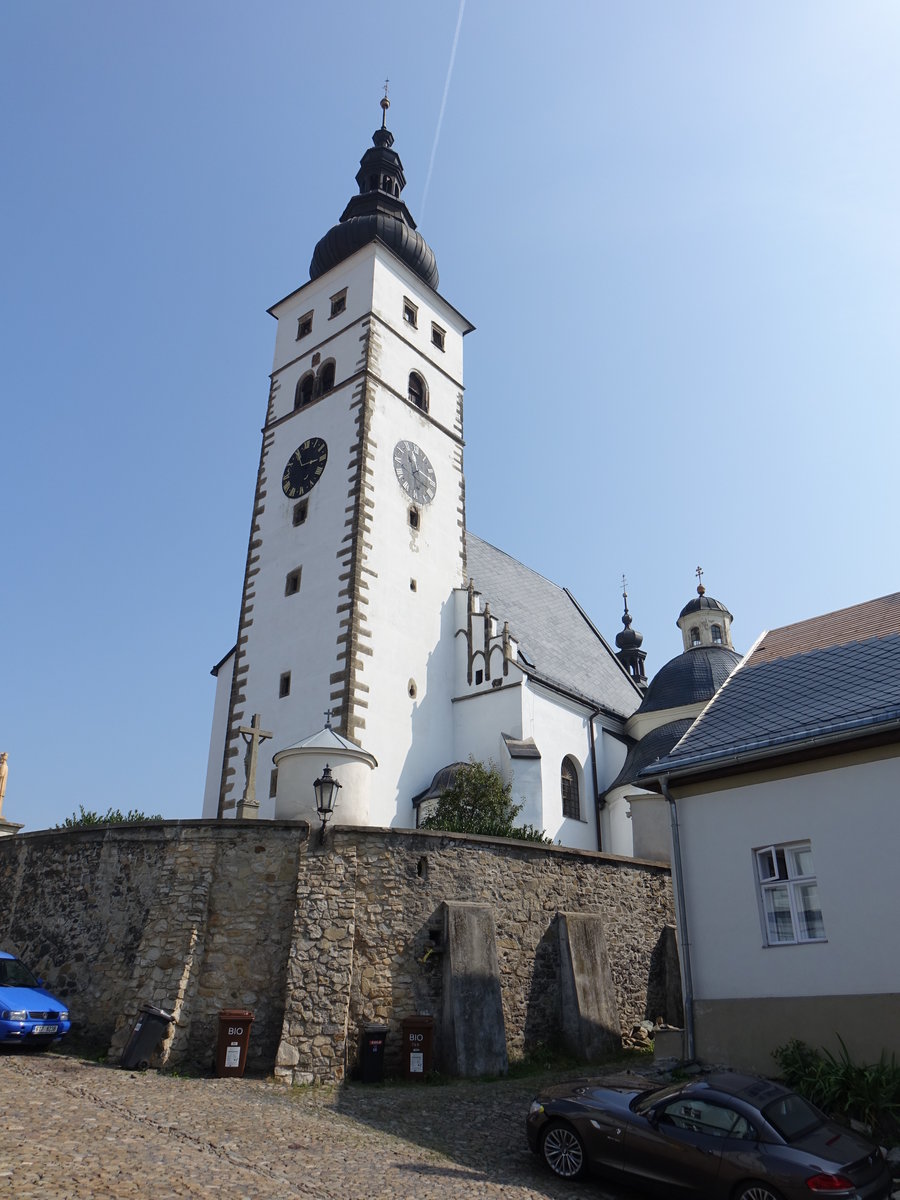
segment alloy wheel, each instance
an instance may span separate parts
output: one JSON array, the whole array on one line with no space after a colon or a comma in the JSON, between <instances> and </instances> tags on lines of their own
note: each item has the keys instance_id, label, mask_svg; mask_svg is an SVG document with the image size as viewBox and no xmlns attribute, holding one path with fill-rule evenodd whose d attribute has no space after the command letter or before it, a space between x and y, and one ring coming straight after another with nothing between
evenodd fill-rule
<instances>
[{"instance_id":1,"label":"alloy wheel","mask_svg":"<svg viewBox=\"0 0 900 1200\"><path fill-rule=\"evenodd\" d=\"M571 1179L576 1178L584 1173L585 1169L584 1147L578 1135L569 1125L557 1124L548 1128L543 1140L542 1147L544 1159L553 1172L562 1178Z\"/></svg>"}]
</instances>

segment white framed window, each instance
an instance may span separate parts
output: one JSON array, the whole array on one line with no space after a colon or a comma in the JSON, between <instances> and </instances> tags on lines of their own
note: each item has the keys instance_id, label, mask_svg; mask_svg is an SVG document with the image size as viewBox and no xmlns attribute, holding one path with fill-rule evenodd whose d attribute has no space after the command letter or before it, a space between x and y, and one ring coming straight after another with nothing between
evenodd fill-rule
<instances>
[{"instance_id":1,"label":"white framed window","mask_svg":"<svg viewBox=\"0 0 900 1200\"><path fill-rule=\"evenodd\" d=\"M768 946L791 944L826 940L810 843L797 842L764 847L755 851L756 870L765 939Z\"/></svg>"},{"instance_id":2,"label":"white framed window","mask_svg":"<svg viewBox=\"0 0 900 1200\"><path fill-rule=\"evenodd\" d=\"M711 636L714 644L723 644L723 639L721 626L717 624L713 624L711 627Z\"/></svg>"}]
</instances>

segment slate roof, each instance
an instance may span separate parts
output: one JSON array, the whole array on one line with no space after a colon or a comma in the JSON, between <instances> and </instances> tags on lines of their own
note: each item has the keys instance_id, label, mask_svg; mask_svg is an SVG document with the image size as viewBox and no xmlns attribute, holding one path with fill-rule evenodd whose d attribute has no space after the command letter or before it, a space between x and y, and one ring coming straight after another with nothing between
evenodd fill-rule
<instances>
[{"instance_id":1,"label":"slate roof","mask_svg":"<svg viewBox=\"0 0 900 1200\"><path fill-rule=\"evenodd\" d=\"M631 747L619 774L605 789L607 793L616 788L635 782L639 774L646 768L667 755L693 724L693 717L679 719L657 727L646 734L641 740Z\"/></svg>"},{"instance_id":2,"label":"slate roof","mask_svg":"<svg viewBox=\"0 0 900 1200\"><path fill-rule=\"evenodd\" d=\"M687 733L668 756L646 770L645 775L667 772L714 770L735 759L736 764L749 757L753 761L789 750L795 751L888 728L900 737L900 593L895 594L764 633L741 666L733 673Z\"/></svg>"},{"instance_id":3,"label":"slate roof","mask_svg":"<svg viewBox=\"0 0 900 1200\"><path fill-rule=\"evenodd\" d=\"M684 705L710 700L740 662L742 656L731 648L726 646L711 645L691 648L668 662L653 677L640 708L641 712L659 711Z\"/></svg>"},{"instance_id":4,"label":"slate roof","mask_svg":"<svg viewBox=\"0 0 900 1200\"><path fill-rule=\"evenodd\" d=\"M467 530L466 534L467 572L475 587L490 604L492 615L501 622L508 621L511 636L519 643L521 668L531 676L622 717L628 717L639 705L642 695L619 662L610 646L595 628L568 592Z\"/></svg>"}]
</instances>

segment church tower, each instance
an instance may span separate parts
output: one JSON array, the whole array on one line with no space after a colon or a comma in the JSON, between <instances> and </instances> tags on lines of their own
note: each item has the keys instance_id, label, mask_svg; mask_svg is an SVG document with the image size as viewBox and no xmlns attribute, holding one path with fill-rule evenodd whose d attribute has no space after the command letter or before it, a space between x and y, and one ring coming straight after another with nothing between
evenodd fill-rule
<instances>
[{"instance_id":1,"label":"church tower","mask_svg":"<svg viewBox=\"0 0 900 1200\"><path fill-rule=\"evenodd\" d=\"M452 758L451 687L454 665L453 590L466 585L463 456L463 337L474 327L439 294L436 261L401 197L406 179L385 120L389 102L384 98L382 123L360 163L358 188L339 221L315 246L308 282L269 309L278 324L254 501L236 647L217 667L217 693L203 816L308 816L312 798L290 794L273 763L282 750L307 746L324 725L350 756L357 747L367 762L368 790L337 818L346 823L413 825L410 797L430 778L434 762ZM245 741L255 713L269 738L258 747L257 804L245 783Z\"/></svg>"}]
</instances>

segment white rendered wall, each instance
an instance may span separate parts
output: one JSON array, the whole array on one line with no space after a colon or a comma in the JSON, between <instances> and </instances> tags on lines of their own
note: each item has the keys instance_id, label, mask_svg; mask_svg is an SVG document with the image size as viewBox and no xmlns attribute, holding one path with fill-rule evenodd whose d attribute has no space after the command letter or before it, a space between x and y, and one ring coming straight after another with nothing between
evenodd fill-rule
<instances>
[{"instance_id":1,"label":"white rendered wall","mask_svg":"<svg viewBox=\"0 0 900 1200\"><path fill-rule=\"evenodd\" d=\"M678 799L678 805L695 996L701 999L891 993L897 991L897 964L900 960L900 924L895 920L900 896L895 853L900 837L900 758L885 759L844 765ZM809 840L811 845L827 942L765 947L757 897L754 850L770 844Z\"/></svg>"},{"instance_id":2,"label":"white rendered wall","mask_svg":"<svg viewBox=\"0 0 900 1200\"><path fill-rule=\"evenodd\" d=\"M219 792L234 663L233 652L221 664L216 675L216 685L212 726L202 813L203 819L215 819L218 813ZM243 775L241 781L243 787Z\"/></svg>"}]
</instances>

